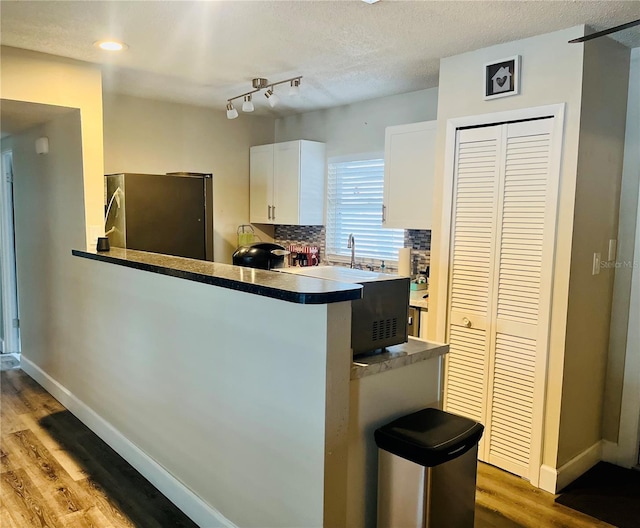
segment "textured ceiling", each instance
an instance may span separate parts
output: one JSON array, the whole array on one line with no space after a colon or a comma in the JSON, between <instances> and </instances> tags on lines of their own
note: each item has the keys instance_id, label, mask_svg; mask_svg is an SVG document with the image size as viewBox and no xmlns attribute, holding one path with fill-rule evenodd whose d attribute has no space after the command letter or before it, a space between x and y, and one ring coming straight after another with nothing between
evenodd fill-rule
<instances>
[{"instance_id":1,"label":"textured ceiling","mask_svg":"<svg viewBox=\"0 0 640 528\"><path fill-rule=\"evenodd\" d=\"M1 44L102 64L105 90L159 99L223 108L227 99L250 90L252 77L266 77L272 82L303 74L300 98L287 97L286 86L281 86L281 104L271 110L260 93L255 98L257 114L278 116L437 86L439 58L585 23L597 31L640 18L640 1L403 1L383 0L371 6L358 0L326 1L115 1L109 2L17 1L0 2ZM107 38L119 39L129 44L129 51L111 55L92 46L93 42ZM628 47L640 46L640 31L637 27L614 35Z\"/></svg>"}]
</instances>

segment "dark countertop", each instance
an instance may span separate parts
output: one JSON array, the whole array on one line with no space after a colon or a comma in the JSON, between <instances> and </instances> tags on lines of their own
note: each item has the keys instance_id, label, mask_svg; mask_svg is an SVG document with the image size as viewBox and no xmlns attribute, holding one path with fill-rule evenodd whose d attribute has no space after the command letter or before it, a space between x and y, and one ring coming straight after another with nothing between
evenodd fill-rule
<instances>
[{"instance_id":1,"label":"dark countertop","mask_svg":"<svg viewBox=\"0 0 640 528\"><path fill-rule=\"evenodd\" d=\"M72 250L72 255L80 257L170 276L267 297L300 304L325 304L360 299L362 295L362 285L350 284L308 277L212 262L118 248L113 248L106 252Z\"/></svg>"}]
</instances>

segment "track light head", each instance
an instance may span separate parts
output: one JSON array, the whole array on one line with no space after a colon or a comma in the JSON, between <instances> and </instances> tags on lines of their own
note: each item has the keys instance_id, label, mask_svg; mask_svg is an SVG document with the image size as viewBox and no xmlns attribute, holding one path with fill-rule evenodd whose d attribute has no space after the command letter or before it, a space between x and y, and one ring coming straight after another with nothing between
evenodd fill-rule
<instances>
[{"instance_id":1,"label":"track light head","mask_svg":"<svg viewBox=\"0 0 640 528\"><path fill-rule=\"evenodd\" d=\"M227 112L227 118L230 119L234 119L238 117L238 113L231 102L228 102L226 106Z\"/></svg>"},{"instance_id":2,"label":"track light head","mask_svg":"<svg viewBox=\"0 0 640 528\"><path fill-rule=\"evenodd\" d=\"M300 92L300 87L299 89L300 83L300 78L291 80L291 84L289 90L289 95L292 96L298 96Z\"/></svg>"},{"instance_id":3,"label":"track light head","mask_svg":"<svg viewBox=\"0 0 640 528\"><path fill-rule=\"evenodd\" d=\"M253 112L254 110L254 105L252 101L252 95L250 94L245 96L244 95L244 100L242 106L243 113L244 112Z\"/></svg>"},{"instance_id":4,"label":"track light head","mask_svg":"<svg viewBox=\"0 0 640 528\"><path fill-rule=\"evenodd\" d=\"M273 92L273 87L272 87L265 92L265 96L267 99L269 104L272 108L276 106L278 104L279 100L278 96Z\"/></svg>"}]
</instances>

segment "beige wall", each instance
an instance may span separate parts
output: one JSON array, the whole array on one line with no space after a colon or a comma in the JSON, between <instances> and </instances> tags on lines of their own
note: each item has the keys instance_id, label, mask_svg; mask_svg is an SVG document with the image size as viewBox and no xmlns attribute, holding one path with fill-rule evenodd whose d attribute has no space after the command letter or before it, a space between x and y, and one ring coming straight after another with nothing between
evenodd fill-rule
<instances>
[{"instance_id":1,"label":"beige wall","mask_svg":"<svg viewBox=\"0 0 640 528\"><path fill-rule=\"evenodd\" d=\"M614 274L614 268L603 267L598 275L592 275L593 253L598 252L606 262L609 239L617 239L617 233L625 131L626 108L629 73L629 49L608 38L602 38L585 43L577 182L571 256L571 265L560 424L560 440L558 450L558 467L562 465L600 441L602 437L602 417Z\"/></svg>"},{"instance_id":2,"label":"beige wall","mask_svg":"<svg viewBox=\"0 0 640 528\"><path fill-rule=\"evenodd\" d=\"M102 223L103 199L102 139L102 104L98 70L80 63L19 51L2 49L2 96L16 100L69 106L71 112L12 139L15 165L15 197L18 286L22 321L23 368L116 447L161 490L203 526L229 526L227 519L240 526L322 526L324 519L337 526L343 525L346 512L346 420L348 400L350 304L299 305L73 257L70 250L86 246L86 224ZM37 157L32 146L38 135L50 137L50 155ZM181 146L182 156L174 170L211 170L203 165L185 167L190 149ZM247 184L246 163L227 163L225 171L240 171L241 188ZM197 136L203 132L183 126L178 145L191 145L189 134ZM249 123L239 136L229 133L228 149L236 139L249 145ZM176 119L200 110L178 107L165 113ZM144 111L165 109L142 101L134 102L144 107L132 116L145 118ZM179 148L162 136L161 148ZM327 427L326 411L339 418ZM234 189L233 174L229 174L228 188ZM205 140L199 146L213 149ZM123 126L137 126L123 119Z\"/></svg>"},{"instance_id":3,"label":"beige wall","mask_svg":"<svg viewBox=\"0 0 640 528\"><path fill-rule=\"evenodd\" d=\"M441 60L438 105L438 130L436 168L435 197L443 196L443 181L453 175L444 174L447 121L451 118L485 114L552 104L565 103L565 114L556 249L557 260L554 281L552 326L548 370L543 463L556 468L563 370L566 312L567 307L575 193L582 84L583 48L578 45L568 45L567 41L585 33L583 26L495 46ZM444 339L448 256L440 251L442 237L450 236L441 230L442 218L442 199L436 199L434 207L434 228L432 235L429 335L431 339ZM485 101L483 97L483 64L515 55L521 55L521 91L519 95Z\"/></svg>"},{"instance_id":4,"label":"beige wall","mask_svg":"<svg viewBox=\"0 0 640 528\"><path fill-rule=\"evenodd\" d=\"M101 73L98 66L71 60L14 48L2 47L0 51L2 63L1 76L2 98L12 100L45 104L80 109L82 160L81 175L83 183L84 219L81 226L86 228L85 239L80 247L95 245L95 233L103 229L103 150Z\"/></svg>"},{"instance_id":5,"label":"beige wall","mask_svg":"<svg viewBox=\"0 0 640 528\"><path fill-rule=\"evenodd\" d=\"M640 106L640 48L635 48L631 54L631 63L629 75L629 92L627 106L624 167L621 188L617 251L614 292L605 397L605 405L603 413L603 437L617 444L620 418L623 382L627 353L630 361L635 361L640 355L640 332L637 322L629 317L632 277L640 275L640 249L634 243L638 219L638 199L640 183ZM620 440L629 443L636 443L637 434L633 433L633 438ZM635 259L636 267L632 267Z\"/></svg>"},{"instance_id":6,"label":"beige wall","mask_svg":"<svg viewBox=\"0 0 640 528\"><path fill-rule=\"evenodd\" d=\"M558 468L599 442L602 437L603 402L613 287L613 270L604 268L598 276L591 275L593 252L600 252L606 261L609 239L617 238L618 207L620 195L630 51L608 39L599 39L586 45L568 45L567 41L584 33L582 26L501 45L441 60L438 115L439 124L438 157L436 164L436 195L443 195L444 157L446 123L450 118L558 103L566 103L557 232L552 317L547 380L543 464L552 468ZM482 100L482 64L517 54L522 57L522 86L520 95L491 101ZM432 257L431 312L429 334L431 338L443 336L446 313L445 300L447 255L439 254L441 237L449 235L436 228L432 238ZM610 428L616 428L620 395L612 416ZM441 223L442 210L435 213ZM477 92L468 89L477 85Z\"/></svg>"},{"instance_id":7,"label":"beige wall","mask_svg":"<svg viewBox=\"0 0 640 528\"><path fill-rule=\"evenodd\" d=\"M435 120L438 97L438 88L424 90L370 100L343 106L281 118L276 121L275 133L277 142L299 139L315 140L325 142L328 158L373 152L384 153L385 128L389 126L431 120Z\"/></svg>"},{"instance_id":8,"label":"beige wall","mask_svg":"<svg viewBox=\"0 0 640 528\"><path fill-rule=\"evenodd\" d=\"M21 336L23 352L26 357L34 358L45 370L56 364L73 349L70 345L76 330L69 308L73 303L73 284L76 279L71 251L85 244L81 126L79 111L75 110L64 116L12 138L14 165L14 204L18 293L21 316ZM48 155L36 156L33 146L35 139L43 135L49 137L50 151Z\"/></svg>"},{"instance_id":9,"label":"beige wall","mask_svg":"<svg viewBox=\"0 0 640 528\"><path fill-rule=\"evenodd\" d=\"M104 165L106 174L122 172L161 173L184 171L212 173L214 177L214 261L231 263L231 256L237 245L237 225L249 223L249 146L274 142L274 122L272 118L242 115L234 120L228 120L224 111L207 108L104 93Z\"/></svg>"}]
</instances>

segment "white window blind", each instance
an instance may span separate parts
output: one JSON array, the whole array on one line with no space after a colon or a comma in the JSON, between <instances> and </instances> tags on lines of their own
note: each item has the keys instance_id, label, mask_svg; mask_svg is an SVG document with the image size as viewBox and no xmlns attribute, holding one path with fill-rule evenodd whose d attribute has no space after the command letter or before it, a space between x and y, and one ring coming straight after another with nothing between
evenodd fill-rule
<instances>
[{"instance_id":1,"label":"white window blind","mask_svg":"<svg viewBox=\"0 0 640 528\"><path fill-rule=\"evenodd\" d=\"M382 213L384 178L384 159L370 159L335 163L329 163L327 202L327 252L330 257L345 257L350 258L351 250L347 248L349 234L353 234L356 242L356 259L364 258L385 260L391 262L397 261L398 250L404 246L404 229L386 229L382 227Z\"/></svg>"}]
</instances>

